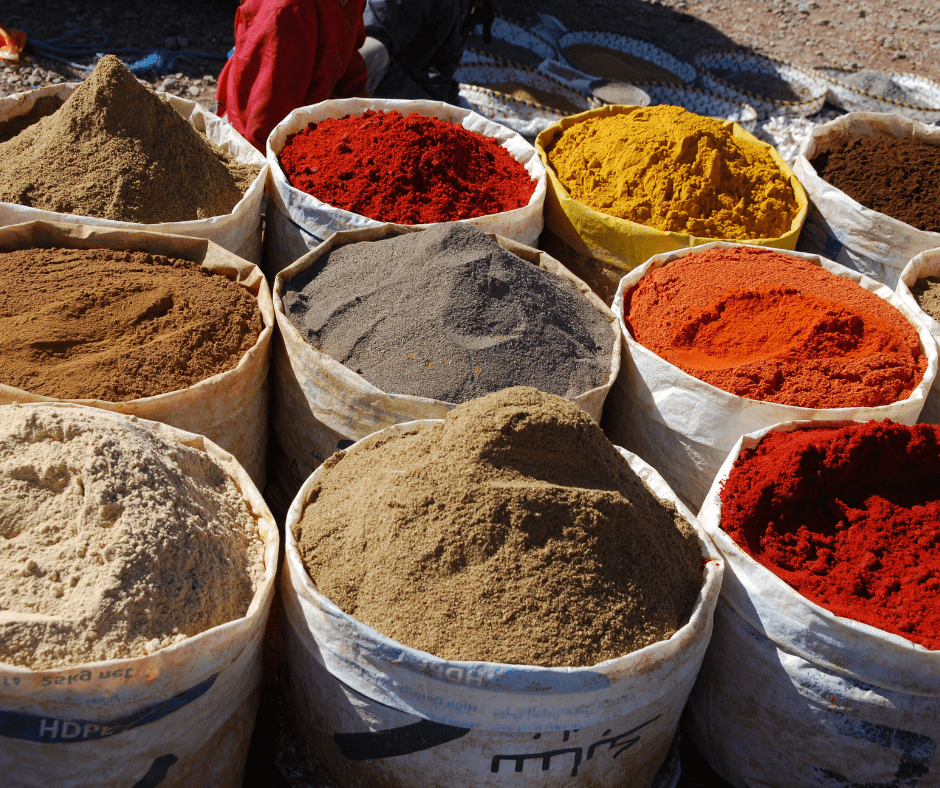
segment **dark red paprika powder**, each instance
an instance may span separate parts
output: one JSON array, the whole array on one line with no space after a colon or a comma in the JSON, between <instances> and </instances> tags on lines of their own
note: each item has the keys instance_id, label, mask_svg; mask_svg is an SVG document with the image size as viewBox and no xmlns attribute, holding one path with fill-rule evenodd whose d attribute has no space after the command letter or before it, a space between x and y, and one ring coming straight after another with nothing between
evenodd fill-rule
<instances>
[{"instance_id":1,"label":"dark red paprika powder","mask_svg":"<svg viewBox=\"0 0 940 788\"><path fill-rule=\"evenodd\" d=\"M907 638L930 649L940 649L940 426L927 424L907 426L888 421L769 433L756 448L741 452L722 490L721 527L750 555L807 598L839 616L849 618Z\"/></svg>"},{"instance_id":2,"label":"dark red paprika powder","mask_svg":"<svg viewBox=\"0 0 940 788\"><path fill-rule=\"evenodd\" d=\"M405 116L397 111L379 112L367 110L361 115L321 121L289 136L278 158L290 184L330 205L376 220L406 224L419 224L461 220L525 207L537 186L522 164L515 160L496 139L472 132L457 124L412 112Z\"/></svg>"}]
</instances>

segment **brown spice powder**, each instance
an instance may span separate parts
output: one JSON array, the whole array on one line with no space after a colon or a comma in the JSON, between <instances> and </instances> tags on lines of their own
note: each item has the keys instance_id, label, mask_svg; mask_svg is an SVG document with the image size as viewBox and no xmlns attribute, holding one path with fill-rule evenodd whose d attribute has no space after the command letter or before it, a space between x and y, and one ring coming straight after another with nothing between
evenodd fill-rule
<instances>
[{"instance_id":1,"label":"brown spice powder","mask_svg":"<svg viewBox=\"0 0 940 788\"><path fill-rule=\"evenodd\" d=\"M193 262L138 252L35 248L0 253L0 383L49 397L124 401L186 388L203 379L235 367L243 354L255 344L264 324L252 293L226 277L212 273Z\"/></svg>"},{"instance_id":2,"label":"brown spice powder","mask_svg":"<svg viewBox=\"0 0 940 788\"><path fill-rule=\"evenodd\" d=\"M257 166L235 164L166 102L141 84L115 56L102 57L91 76L80 85L57 112L39 120L0 146L0 201L58 212L140 223L179 222L229 214L259 171Z\"/></svg>"},{"instance_id":3,"label":"brown spice powder","mask_svg":"<svg viewBox=\"0 0 940 788\"><path fill-rule=\"evenodd\" d=\"M667 638L688 621L703 580L701 552L692 528L673 507L654 497L587 414L567 399L518 386L465 403L432 428L386 439L367 450L333 456L298 525L298 543L304 563L321 592L358 620L407 645L450 660L478 660L547 666L589 666Z\"/></svg>"},{"instance_id":4,"label":"brown spice powder","mask_svg":"<svg viewBox=\"0 0 940 788\"><path fill-rule=\"evenodd\" d=\"M818 153L809 161L821 178L864 206L905 223L922 231L940 232L940 201L938 197L938 184L940 180L940 145L913 138L885 136L838 140L830 149Z\"/></svg>"}]
</instances>

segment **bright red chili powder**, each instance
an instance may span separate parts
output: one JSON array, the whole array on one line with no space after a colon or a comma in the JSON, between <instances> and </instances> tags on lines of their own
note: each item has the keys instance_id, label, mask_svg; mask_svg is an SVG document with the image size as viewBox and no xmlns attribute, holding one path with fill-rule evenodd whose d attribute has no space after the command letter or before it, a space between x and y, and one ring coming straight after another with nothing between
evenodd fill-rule
<instances>
[{"instance_id":1,"label":"bright red chili powder","mask_svg":"<svg viewBox=\"0 0 940 788\"><path fill-rule=\"evenodd\" d=\"M940 426L925 424L906 426L888 421L863 423L842 428L822 428L768 433L759 446L741 453L722 489L721 527L750 555L808 599L842 617L849 618L907 638L930 649L940 649Z\"/></svg>"},{"instance_id":2,"label":"bright red chili powder","mask_svg":"<svg viewBox=\"0 0 940 788\"><path fill-rule=\"evenodd\" d=\"M665 360L705 382L741 397L809 408L873 407L907 398L923 377L927 364L915 329L894 306L853 282L808 261L762 248L745 246L696 252L656 269L624 295L624 320L638 342Z\"/></svg>"},{"instance_id":3,"label":"bright red chili powder","mask_svg":"<svg viewBox=\"0 0 940 788\"><path fill-rule=\"evenodd\" d=\"M413 112L403 116L399 111L378 112L367 109L363 115L321 121L288 137L278 159L291 185L333 206L376 220L406 224L433 223L466 219L521 208L527 204L536 186L523 165L514 159L495 139L465 129L459 125Z\"/></svg>"}]
</instances>

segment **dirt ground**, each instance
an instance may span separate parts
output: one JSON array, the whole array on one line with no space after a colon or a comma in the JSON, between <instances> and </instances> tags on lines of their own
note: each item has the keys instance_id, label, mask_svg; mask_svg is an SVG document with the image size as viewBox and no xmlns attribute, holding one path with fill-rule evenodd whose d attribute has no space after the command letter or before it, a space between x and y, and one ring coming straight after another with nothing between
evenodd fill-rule
<instances>
[{"instance_id":1,"label":"dirt ground","mask_svg":"<svg viewBox=\"0 0 940 788\"><path fill-rule=\"evenodd\" d=\"M496 14L527 27L539 21L538 13L552 14L571 29L606 30L651 41L681 59L691 61L698 52L709 49L744 48L801 66L908 72L940 82L940 4L933 0L901 0L901 6L862 0L661 0L494 0ZM96 28L108 35L107 47L139 50L120 55L128 63L156 47L165 48L177 61L147 78L149 86L199 101L208 108L214 108L215 79L232 44L236 0L202 0L198 2L148 2L144 0L100 0L94 3L65 0L5 0L0 8L0 25L28 31L34 41L49 42L84 28ZM20 64L0 64L0 96L43 85L80 79L82 75L62 60L89 65L103 40L97 34L85 33L54 43L42 58L30 53ZM63 45L77 46L85 55L60 51ZM180 56L183 52L206 53L216 58Z\"/></svg>"}]
</instances>

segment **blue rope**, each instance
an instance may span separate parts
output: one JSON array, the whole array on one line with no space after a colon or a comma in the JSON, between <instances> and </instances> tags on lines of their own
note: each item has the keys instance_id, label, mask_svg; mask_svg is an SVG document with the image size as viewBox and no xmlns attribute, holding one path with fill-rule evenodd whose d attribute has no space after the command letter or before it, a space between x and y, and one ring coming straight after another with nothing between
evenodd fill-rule
<instances>
[{"instance_id":1,"label":"blue rope","mask_svg":"<svg viewBox=\"0 0 940 788\"><path fill-rule=\"evenodd\" d=\"M224 60L228 56L210 53L185 50L172 50L161 48L150 50L131 48L109 48L109 37L99 28L82 28L62 36L44 41L32 38L27 31L27 48L44 58L63 63L79 71L88 72L93 71L94 65L85 65L74 62L74 58L92 56L99 59L106 54L113 54L126 61L133 57L139 59L126 63L129 70L136 75L171 72L176 70L177 61L181 59L201 58ZM90 45L86 43L78 44L73 42L74 37L85 34L91 34L99 37L98 42Z\"/></svg>"}]
</instances>

